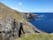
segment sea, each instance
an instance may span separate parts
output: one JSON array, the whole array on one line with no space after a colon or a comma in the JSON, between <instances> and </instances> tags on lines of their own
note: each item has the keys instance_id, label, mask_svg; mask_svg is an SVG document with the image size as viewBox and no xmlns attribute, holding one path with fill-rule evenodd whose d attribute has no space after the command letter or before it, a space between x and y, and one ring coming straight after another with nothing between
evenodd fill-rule
<instances>
[{"instance_id":1,"label":"sea","mask_svg":"<svg viewBox=\"0 0 53 40\"><path fill-rule=\"evenodd\" d=\"M36 15L32 17L36 20L33 20L33 19L28 22L32 22L30 23L32 24L40 30L48 33L53 33L53 13L34 13L32 14L37 14L37 17Z\"/></svg>"}]
</instances>

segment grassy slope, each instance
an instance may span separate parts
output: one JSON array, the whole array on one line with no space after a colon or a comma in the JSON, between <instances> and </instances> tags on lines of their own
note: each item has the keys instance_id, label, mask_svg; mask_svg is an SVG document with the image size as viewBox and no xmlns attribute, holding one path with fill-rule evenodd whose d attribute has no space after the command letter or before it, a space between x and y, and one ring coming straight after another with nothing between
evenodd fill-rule
<instances>
[{"instance_id":1,"label":"grassy slope","mask_svg":"<svg viewBox=\"0 0 53 40\"><path fill-rule=\"evenodd\" d=\"M2 21L6 19L6 17L13 17L11 18L16 19L16 22L21 21L26 24L24 26L24 31L32 31L33 30L27 23L26 25L27 20L22 17L20 12L18 12L8 7L1 3L0 6L0 20L2 20Z\"/></svg>"},{"instance_id":2,"label":"grassy slope","mask_svg":"<svg viewBox=\"0 0 53 40\"><path fill-rule=\"evenodd\" d=\"M23 18L22 17L19 12L16 11L8 7L1 3L0 4L0 20L2 20L6 18L7 17L11 17L15 19L17 20L15 21L21 21L25 22L26 20Z\"/></svg>"},{"instance_id":3,"label":"grassy slope","mask_svg":"<svg viewBox=\"0 0 53 40\"><path fill-rule=\"evenodd\" d=\"M24 34L21 38L15 39L18 40L53 40L53 34L41 34L35 33L37 34L31 34L27 35L29 34L25 35Z\"/></svg>"}]
</instances>

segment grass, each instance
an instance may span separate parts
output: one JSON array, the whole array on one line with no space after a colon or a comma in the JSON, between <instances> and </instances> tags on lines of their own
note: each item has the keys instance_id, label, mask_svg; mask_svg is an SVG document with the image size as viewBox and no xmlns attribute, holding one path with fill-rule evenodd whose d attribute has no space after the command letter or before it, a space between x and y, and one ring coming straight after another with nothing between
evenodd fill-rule
<instances>
[{"instance_id":1,"label":"grass","mask_svg":"<svg viewBox=\"0 0 53 40\"><path fill-rule=\"evenodd\" d=\"M15 40L53 40L53 34L39 34L35 33L37 34L31 34L21 35L23 36Z\"/></svg>"}]
</instances>

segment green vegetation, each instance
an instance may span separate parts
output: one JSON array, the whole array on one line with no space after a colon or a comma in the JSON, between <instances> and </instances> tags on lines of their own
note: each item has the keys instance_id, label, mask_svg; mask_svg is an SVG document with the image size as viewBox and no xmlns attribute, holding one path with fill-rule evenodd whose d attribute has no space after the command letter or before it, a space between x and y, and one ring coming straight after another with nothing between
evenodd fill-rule
<instances>
[{"instance_id":1,"label":"green vegetation","mask_svg":"<svg viewBox=\"0 0 53 40\"><path fill-rule=\"evenodd\" d=\"M35 33L37 34L28 34L24 35L20 38L16 39L17 40L53 40L53 34L43 34L39 33L41 34Z\"/></svg>"}]
</instances>

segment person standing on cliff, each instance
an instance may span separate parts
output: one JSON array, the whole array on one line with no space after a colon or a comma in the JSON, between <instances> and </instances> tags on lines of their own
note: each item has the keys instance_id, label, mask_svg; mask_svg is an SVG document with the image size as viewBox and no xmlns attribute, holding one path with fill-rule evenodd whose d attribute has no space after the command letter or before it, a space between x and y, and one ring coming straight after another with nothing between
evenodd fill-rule
<instances>
[{"instance_id":1,"label":"person standing on cliff","mask_svg":"<svg viewBox=\"0 0 53 40\"><path fill-rule=\"evenodd\" d=\"M23 24L24 23L20 22L19 34L17 35L20 37L22 33L21 34L21 30L25 35L25 33L23 29Z\"/></svg>"}]
</instances>

